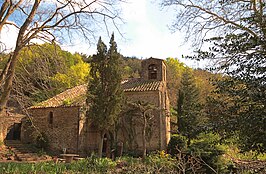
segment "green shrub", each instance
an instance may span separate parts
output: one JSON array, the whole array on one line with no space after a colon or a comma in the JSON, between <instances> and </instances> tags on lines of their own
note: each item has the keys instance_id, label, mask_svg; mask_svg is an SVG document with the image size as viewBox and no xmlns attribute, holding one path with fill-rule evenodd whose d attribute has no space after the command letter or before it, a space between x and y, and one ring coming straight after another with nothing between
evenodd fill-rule
<instances>
[{"instance_id":1,"label":"green shrub","mask_svg":"<svg viewBox=\"0 0 266 174\"><path fill-rule=\"evenodd\" d=\"M101 172L106 172L111 169L115 167L116 165L116 163L110 159L108 158L88 158L87 160L90 167L94 167L95 169L95 171L99 172L103 173Z\"/></svg>"},{"instance_id":2,"label":"green shrub","mask_svg":"<svg viewBox=\"0 0 266 174\"><path fill-rule=\"evenodd\" d=\"M43 149L47 149L49 145L48 137L43 133L42 133L36 137L36 147L39 148Z\"/></svg>"},{"instance_id":3,"label":"green shrub","mask_svg":"<svg viewBox=\"0 0 266 174\"><path fill-rule=\"evenodd\" d=\"M114 172L112 173L117 173L121 168L122 173L137 173L135 174L142 173L178 173L176 167L176 162L177 162L175 158L171 158L171 156L163 151L157 151L159 152L154 152L149 154L145 159L144 161L140 158L135 158L131 156L125 156L121 157L116 160L117 165Z\"/></svg>"},{"instance_id":4,"label":"green shrub","mask_svg":"<svg viewBox=\"0 0 266 174\"><path fill-rule=\"evenodd\" d=\"M188 153L191 154L192 154L200 158L202 161L206 173L212 173L213 171L212 169L219 171L223 168L224 168L223 164L219 161L222 154L224 154L224 152L222 147L220 144L220 137L218 134L212 133L202 133L196 138L191 140L191 143L189 147L188 148Z\"/></svg>"},{"instance_id":5,"label":"green shrub","mask_svg":"<svg viewBox=\"0 0 266 174\"><path fill-rule=\"evenodd\" d=\"M126 164L131 166L140 162L140 158L136 158L132 156L128 155L130 156L124 156L117 158L117 162L120 163L121 162L125 162Z\"/></svg>"},{"instance_id":6,"label":"green shrub","mask_svg":"<svg viewBox=\"0 0 266 174\"><path fill-rule=\"evenodd\" d=\"M257 157L257 159L261 160L266 161L266 153L259 153Z\"/></svg>"},{"instance_id":7,"label":"green shrub","mask_svg":"<svg viewBox=\"0 0 266 174\"><path fill-rule=\"evenodd\" d=\"M184 151L186 150L187 146L187 138L184 136L176 134L173 134L171 137L170 141L168 145L167 150L168 154L172 154L170 155L174 156L179 153L179 150Z\"/></svg>"},{"instance_id":8,"label":"green shrub","mask_svg":"<svg viewBox=\"0 0 266 174\"><path fill-rule=\"evenodd\" d=\"M146 166L150 166L153 170L155 173L159 171L165 173L170 172L168 171L173 171L175 169L176 163L175 165L176 160L174 159L168 154L163 151L157 151L157 152L149 154L145 160L145 162Z\"/></svg>"}]
</instances>

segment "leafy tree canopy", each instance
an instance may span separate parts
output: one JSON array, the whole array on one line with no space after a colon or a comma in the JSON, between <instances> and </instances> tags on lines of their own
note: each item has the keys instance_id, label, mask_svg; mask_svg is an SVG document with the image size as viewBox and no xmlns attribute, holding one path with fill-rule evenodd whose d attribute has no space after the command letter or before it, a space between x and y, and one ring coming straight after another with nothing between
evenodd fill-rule
<instances>
[{"instance_id":1,"label":"leafy tree canopy","mask_svg":"<svg viewBox=\"0 0 266 174\"><path fill-rule=\"evenodd\" d=\"M110 46L107 51L107 47L100 38L97 45L97 54L92 56L91 65L90 78L88 86L88 90L87 103L89 107L88 113L88 117L92 119L94 123L99 129L104 131L110 129L114 124L120 111L122 95L121 83L122 77L121 72L121 55L117 51L117 46L114 40L114 34L110 41Z\"/></svg>"},{"instance_id":2,"label":"leafy tree canopy","mask_svg":"<svg viewBox=\"0 0 266 174\"><path fill-rule=\"evenodd\" d=\"M89 74L89 64L84 62L79 54L72 54L66 51L63 51L58 45L54 45L46 43L41 45L34 45L27 47L23 48L19 55L18 64L15 75L12 95L14 96L15 100L19 100L18 102L26 107L44 100L49 98L67 89L86 82ZM4 67L5 63L8 59L8 55L2 56L3 62L1 61L0 65L0 69Z\"/></svg>"},{"instance_id":3,"label":"leafy tree canopy","mask_svg":"<svg viewBox=\"0 0 266 174\"><path fill-rule=\"evenodd\" d=\"M189 56L193 59L210 59L215 63L210 70L218 71L229 77L217 82L216 98L211 98L213 110L221 110L220 106L225 109L220 114L216 113L217 117L221 119L229 126L224 130L228 133L234 131L234 133L239 133L239 137L242 142L243 150L254 149L264 151L266 146L265 142L265 138L266 110L265 106L266 90L265 82L266 80L266 24L265 20L266 12L266 6L264 1L247 0L231 1L210 0L202 1L163 0L163 5L168 6L172 6L179 8L176 21L173 26L176 29L185 29L188 37L194 36L198 42L196 44L209 42L210 47L209 50L198 50L196 56ZM220 98L226 99L224 102ZM214 117L210 113L209 117Z\"/></svg>"},{"instance_id":4,"label":"leafy tree canopy","mask_svg":"<svg viewBox=\"0 0 266 174\"><path fill-rule=\"evenodd\" d=\"M101 136L101 140L99 144L98 151L99 157L102 157L103 141L104 135L110 135L110 131L111 132L115 130L115 124L118 118L121 108L122 103L123 92L121 88L122 72L121 62L122 56L118 53L117 49L117 45L114 39L114 35L113 33L109 43L110 45L109 50L103 42L100 36L97 46L97 54L93 55L91 61L91 72L90 70L91 79L89 80L87 97L87 101L88 109L87 116L92 122L95 126L100 132Z\"/></svg>"}]
</instances>

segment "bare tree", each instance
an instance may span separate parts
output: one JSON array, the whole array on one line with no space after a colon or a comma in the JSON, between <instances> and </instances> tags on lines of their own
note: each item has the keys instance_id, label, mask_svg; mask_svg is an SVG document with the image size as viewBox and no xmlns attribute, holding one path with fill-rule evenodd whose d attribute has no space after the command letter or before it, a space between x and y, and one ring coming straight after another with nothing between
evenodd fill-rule
<instances>
[{"instance_id":1,"label":"bare tree","mask_svg":"<svg viewBox=\"0 0 266 174\"><path fill-rule=\"evenodd\" d=\"M204 39L209 36L223 36L229 33L236 33L240 31L244 31L248 33L252 36L256 38L260 37L260 30L257 28L265 29L265 15L266 11L265 6L265 1L261 0L234 0L230 1L216 0L200 0L202 1L194 0L162 0L162 6L169 7L173 7L176 11L176 18L173 22L172 27L173 30L179 30L184 31L184 34L186 34L186 39L190 38L192 35L194 40L195 38L194 46L201 45ZM247 17L253 18L258 21L256 26L252 25L249 21ZM264 35L266 34L265 30Z\"/></svg>"},{"instance_id":2,"label":"bare tree","mask_svg":"<svg viewBox=\"0 0 266 174\"><path fill-rule=\"evenodd\" d=\"M155 106L147 102L141 101L137 101L135 102L128 102L127 104L129 108L128 107L127 113L133 115L131 116L135 117L136 122L138 119L138 125L140 122L142 129L141 127L142 137L142 157L143 161L146 157L147 151L147 140L150 132L147 132L147 129L152 126L152 122L154 121L154 116L152 112L156 110ZM133 139L135 138L134 136Z\"/></svg>"},{"instance_id":3,"label":"bare tree","mask_svg":"<svg viewBox=\"0 0 266 174\"><path fill-rule=\"evenodd\" d=\"M116 20L118 17L119 12L116 8L115 2L121 0L18 0L6 0L1 4L0 15L0 33L4 25L13 25L19 30L14 50L10 55L9 60L1 74L0 79L1 88L2 88L0 99L0 114L1 114L7 103L10 93L14 76L15 69L21 49L29 44L34 39L53 42L62 39L66 39L66 35L69 40L78 35L82 35L85 39L89 39L95 31L94 29L100 29L101 24L107 25L109 21L116 26Z\"/></svg>"},{"instance_id":4,"label":"bare tree","mask_svg":"<svg viewBox=\"0 0 266 174\"><path fill-rule=\"evenodd\" d=\"M2 4L0 11L0 32L1 32L3 27L5 24L9 24L12 25L12 23L8 22L8 18L14 13L17 8L18 10L19 5L24 1L22 0L17 1L11 0L5 0Z\"/></svg>"},{"instance_id":5,"label":"bare tree","mask_svg":"<svg viewBox=\"0 0 266 174\"><path fill-rule=\"evenodd\" d=\"M162 0L164 6L173 6L177 11L177 17L173 25L173 29L184 29L187 34L187 38L193 36L197 38L200 46L205 40L210 44L208 50L204 49L196 50L197 55L190 57L199 60L208 59L214 62L210 70L221 71L231 77L223 80L218 80L216 92L231 99L231 103L235 103L232 107L236 114L226 114L230 109L226 107L225 113L219 112L219 117L223 116L223 121L226 121L226 127L220 123L216 125L228 134L229 132L233 132L239 135L239 139L243 150L248 150L253 149L261 152L265 151L266 144L265 137L265 113L266 111L265 104L266 59L266 9L265 0L203 0L199 1L195 0ZM213 113L208 116L213 119ZM242 85L246 88L238 87ZM217 108L214 104L212 108ZM248 108L243 112L243 108ZM254 129L256 126L256 132Z\"/></svg>"}]
</instances>

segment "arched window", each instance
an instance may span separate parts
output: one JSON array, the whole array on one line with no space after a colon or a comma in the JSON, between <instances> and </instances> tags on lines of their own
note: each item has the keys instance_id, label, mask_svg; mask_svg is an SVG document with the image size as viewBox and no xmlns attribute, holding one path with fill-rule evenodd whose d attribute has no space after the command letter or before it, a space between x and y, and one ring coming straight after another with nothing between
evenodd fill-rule
<instances>
[{"instance_id":1,"label":"arched window","mask_svg":"<svg viewBox=\"0 0 266 174\"><path fill-rule=\"evenodd\" d=\"M148 71L148 79L157 79L157 71L158 69L156 65L155 64L151 64L150 66L149 64Z\"/></svg>"},{"instance_id":2,"label":"arched window","mask_svg":"<svg viewBox=\"0 0 266 174\"><path fill-rule=\"evenodd\" d=\"M50 112L49 115L48 120L49 124L53 124L53 112Z\"/></svg>"}]
</instances>

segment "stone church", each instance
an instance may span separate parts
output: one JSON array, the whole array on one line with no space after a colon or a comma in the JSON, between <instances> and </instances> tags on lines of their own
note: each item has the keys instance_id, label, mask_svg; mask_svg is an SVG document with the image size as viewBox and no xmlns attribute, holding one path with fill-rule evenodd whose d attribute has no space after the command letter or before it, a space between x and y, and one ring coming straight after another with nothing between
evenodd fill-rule
<instances>
[{"instance_id":1,"label":"stone church","mask_svg":"<svg viewBox=\"0 0 266 174\"><path fill-rule=\"evenodd\" d=\"M61 153L62 149L66 149L68 153L76 153L82 155L88 155L92 152L97 150L100 139L100 133L85 116L85 105L87 86L85 85L80 85L61 93L50 99L29 108L28 111L31 121L26 119L22 122L21 129L21 141L25 143L34 143L35 139L33 138L37 133L42 133L47 137L49 145L49 150L57 153ZM151 113L153 115L148 139L147 140L147 150L165 150L170 139L170 125L169 102L166 84L166 64L162 59L150 58L142 61L141 66L142 69L140 78L135 78L127 79L122 81L122 86L126 100L132 102L141 101L148 102L157 108ZM126 151L137 151L142 149L142 123L135 120L130 125L129 122L122 122L122 126L117 131L117 141L123 143L124 149ZM107 148L106 146L110 145L106 136L104 139L104 143L103 154ZM122 115L123 120L128 120L129 115Z\"/></svg>"}]
</instances>

